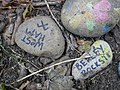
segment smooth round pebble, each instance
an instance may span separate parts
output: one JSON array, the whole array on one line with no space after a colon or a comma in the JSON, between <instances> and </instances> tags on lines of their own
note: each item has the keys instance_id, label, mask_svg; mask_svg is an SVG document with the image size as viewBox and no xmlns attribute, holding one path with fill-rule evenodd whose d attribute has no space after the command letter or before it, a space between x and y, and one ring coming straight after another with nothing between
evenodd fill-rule
<instances>
[{"instance_id":1,"label":"smooth round pebble","mask_svg":"<svg viewBox=\"0 0 120 90\"><path fill-rule=\"evenodd\" d=\"M120 9L120 0L85 0L66 0L66 1L63 6L61 13L61 20L66 29L73 33L74 34L85 37L98 37L102 35L103 35L111 30L116 24L119 20L120 18L120 14L118 13L118 9Z\"/></svg>"},{"instance_id":2,"label":"smooth round pebble","mask_svg":"<svg viewBox=\"0 0 120 90\"><path fill-rule=\"evenodd\" d=\"M73 75L75 80L83 80L88 78L89 77L94 75L105 68L106 67L112 62L113 54L111 49L108 43L104 41L100 40L99 40L95 42L91 47L90 51L85 53L73 64L72 71L72 75ZM80 58L85 58L83 59Z\"/></svg>"},{"instance_id":3,"label":"smooth round pebble","mask_svg":"<svg viewBox=\"0 0 120 90\"><path fill-rule=\"evenodd\" d=\"M46 16L38 16L33 18L32 18L22 23L19 27L16 33L15 37L15 41L19 47L26 51L27 52L34 55L39 56L45 56L50 57L56 59L60 57L63 53L64 52L65 44L64 38L62 34L62 33L57 25L50 17Z\"/></svg>"}]
</instances>

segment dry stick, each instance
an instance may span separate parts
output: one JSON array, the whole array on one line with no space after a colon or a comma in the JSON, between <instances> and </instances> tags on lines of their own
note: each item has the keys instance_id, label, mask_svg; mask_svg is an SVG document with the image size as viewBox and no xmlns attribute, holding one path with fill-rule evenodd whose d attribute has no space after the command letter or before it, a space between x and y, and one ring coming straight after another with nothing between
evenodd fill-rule
<instances>
[{"instance_id":1,"label":"dry stick","mask_svg":"<svg viewBox=\"0 0 120 90\"><path fill-rule=\"evenodd\" d=\"M37 1L39 2L32 2L32 5L36 7L42 6L46 6L46 3L45 2L41 2ZM49 1L48 4L50 5L54 5L59 4L63 1ZM28 2L21 2L20 1L21 5L26 6L26 4L30 3Z\"/></svg>"},{"instance_id":2,"label":"dry stick","mask_svg":"<svg viewBox=\"0 0 120 90\"><path fill-rule=\"evenodd\" d=\"M44 2L32 2L32 4L34 7L45 6L46 6L46 3ZM54 5L59 4L63 1L54 1L56 2L51 1L51 3L49 0L48 4L50 5ZM14 6L15 7L10 6L12 7L0 7L0 9L16 9L18 7ZM26 6L29 2L21 2L22 7L23 6Z\"/></svg>"},{"instance_id":3,"label":"dry stick","mask_svg":"<svg viewBox=\"0 0 120 90\"><path fill-rule=\"evenodd\" d=\"M47 6L46 5L46 3L44 2L33 2L31 3L33 7L36 7L33 9L42 9L37 7ZM56 1L54 2L52 1L47 3L52 6L53 5L59 4L63 1ZM13 6L15 7L0 7L0 9L16 9L18 7ZM21 5L25 7L30 3L28 2L20 2L20 6Z\"/></svg>"},{"instance_id":4,"label":"dry stick","mask_svg":"<svg viewBox=\"0 0 120 90\"><path fill-rule=\"evenodd\" d=\"M50 13L52 17L60 28L61 30L65 30L64 29L59 23L53 14L47 1L48 0L44 0Z\"/></svg>"},{"instance_id":5,"label":"dry stick","mask_svg":"<svg viewBox=\"0 0 120 90\"><path fill-rule=\"evenodd\" d=\"M7 9L16 9L18 7L0 7L0 9L4 9L2 10Z\"/></svg>"},{"instance_id":6,"label":"dry stick","mask_svg":"<svg viewBox=\"0 0 120 90\"><path fill-rule=\"evenodd\" d=\"M42 2L38 2L36 3L32 3L32 5L37 7L38 6L46 6L46 3ZM61 3L61 1L57 1L53 2L48 2L49 5L55 5Z\"/></svg>"},{"instance_id":7,"label":"dry stick","mask_svg":"<svg viewBox=\"0 0 120 90\"><path fill-rule=\"evenodd\" d=\"M31 73L35 72L31 70L20 63L18 61L19 66L23 67ZM41 76L41 77L45 75L37 74L37 76Z\"/></svg>"},{"instance_id":8,"label":"dry stick","mask_svg":"<svg viewBox=\"0 0 120 90\"><path fill-rule=\"evenodd\" d=\"M67 40L68 38L65 33L64 30L64 29L59 23L53 14L51 10L47 1L48 0L44 0L50 13L52 17L55 21L61 30L62 30L65 37L68 43L69 43L69 40ZM75 48L75 50L76 50L76 49Z\"/></svg>"},{"instance_id":9,"label":"dry stick","mask_svg":"<svg viewBox=\"0 0 120 90\"><path fill-rule=\"evenodd\" d=\"M49 6L49 2L48 4L47 0L44 0L50 13L52 17L55 21L61 30L62 30L65 37L68 43L69 43L69 40L67 40L68 38L65 33L64 30L64 29L59 23L53 14ZM77 49L74 48L76 51L80 53Z\"/></svg>"},{"instance_id":10,"label":"dry stick","mask_svg":"<svg viewBox=\"0 0 120 90\"><path fill-rule=\"evenodd\" d=\"M17 20L16 20L13 32L11 40L11 44L12 46L15 42L15 34L18 28L18 27L22 21L21 15L20 17L18 14Z\"/></svg>"},{"instance_id":11,"label":"dry stick","mask_svg":"<svg viewBox=\"0 0 120 90\"><path fill-rule=\"evenodd\" d=\"M76 61L82 59L89 58L91 56L84 57L84 54L82 57L68 60L61 62L55 64L44 68L32 73L33 74L30 74L16 81L19 82L25 79L34 75L43 71L51 68L65 63Z\"/></svg>"}]
</instances>

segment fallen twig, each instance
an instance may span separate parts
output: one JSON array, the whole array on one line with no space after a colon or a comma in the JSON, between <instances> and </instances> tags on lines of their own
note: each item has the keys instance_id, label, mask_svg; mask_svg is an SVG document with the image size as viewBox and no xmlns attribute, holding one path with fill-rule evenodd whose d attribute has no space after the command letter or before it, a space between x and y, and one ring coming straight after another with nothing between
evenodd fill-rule
<instances>
[{"instance_id":1,"label":"fallen twig","mask_svg":"<svg viewBox=\"0 0 120 90\"><path fill-rule=\"evenodd\" d=\"M64 29L59 23L55 17L51 10L48 2L46 1L48 0L44 0L50 13L52 17L60 28L61 30L65 30Z\"/></svg>"},{"instance_id":2,"label":"fallen twig","mask_svg":"<svg viewBox=\"0 0 120 90\"><path fill-rule=\"evenodd\" d=\"M39 2L33 2L32 0L31 4L35 7L44 6L46 6L46 3L45 2L41 2L37 1ZM56 5L61 3L63 1L61 0L56 0L58 1L54 0L56 1L49 1L48 4L51 5ZM29 2L21 1L20 4L24 6L27 6L25 5L30 3Z\"/></svg>"},{"instance_id":3,"label":"fallen twig","mask_svg":"<svg viewBox=\"0 0 120 90\"><path fill-rule=\"evenodd\" d=\"M24 89L30 82L31 81L27 81L21 85L19 89L20 90L24 90Z\"/></svg>"},{"instance_id":4,"label":"fallen twig","mask_svg":"<svg viewBox=\"0 0 120 90\"><path fill-rule=\"evenodd\" d=\"M64 33L64 29L63 26L61 26L55 17L51 10L48 2L46 1L48 0L44 0L50 13L52 17L59 27L63 32L64 35L68 43L69 43L69 40L65 32ZM79 51L75 49L76 51L80 53Z\"/></svg>"},{"instance_id":5,"label":"fallen twig","mask_svg":"<svg viewBox=\"0 0 120 90\"><path fill-rule=\"evenodd\" d=\"M20 63L21 62L18 62L19 66L23 67L31 73L35 72L33 71ZM43 76L45 75L37 74L35 75L39 76Z\"/></svg>"},{"instance_id":6,"label":"fallen twig","mask_svg":"<svg viewBox=\"0 0 120 90\"><path fill-rule=\"evenodd\" d=\"M32 5L36 7L41 6L46 6L46 3L44 2L36 2L38 3L33 2ZM49 5L56 5L61 3L61 1L56 1L52 2L48 2Z\"/></svg>"},{"instance_id":7,"label":"fallen twig","mask_svg":"<svg viewBox=\"0 0 120 90\"><path fill-rule=\"evenodd\" d=\"M21 22L22 22L21 17L18 16L17 21L16 19L15 25L12 36L11 40L11 44L12 46L15 42L14 38L15 40L15 34L17 29Z\"/></svg>"},{"instance_id":8,"label":"fallen twig","mask_svg":"<svg viewBox=\"0 0 120 90\"><path fill-rule=\"evenodd\" d=\"M90 58L90 56L84 57L84 54L82 57L68 60L57 63L50 66L44 68L32 73L33 74L30 74L16 81L17 82L19 82L25 79L34 75L43 71L51 68L65 63L76 61L81 59Z\"/></svg>"},{"instance_id":9,"label":"fallen twig","mask_svg":"<svg viewBox=\"0 0 120 90\"><path fill-rule=\"evenodd\" d=\"M31 5L32 3L33 7L38 7L46 6L46 3L44 2L32 2ZM59 4L63 1L59 0L61 1L56 1L52 2L54 1L49 1L48 3L50 6ZM16 6L11 6L7 7L0 7L0 9L16 9L18 7ZM20 2L20 5L25 6L30 3L28 2ZM36 9L37 8L35 8L35 9Z\"/></svg>"},{"instance_id":10,"label":"fallen twig","mask_svg":"<svg viewBox=\"0 0 120 90\"><path fill-rule=\"evenodd\" d=\"M35 65L32 63L28 61L30 60L27 60L21 57L21 55L17 53L13 50L9 48L8 49L10 49L11 52L10 52L7 50L5 50L7 49L3 47L5 46L0 45L0 48L2 48L3 52L7 55L11 57L16 60L17 60L17 62L19 65L19 66L23 67L31 73L35 72L31 70L23 65L22 65L21 61L27 63L28 63L38 70L40 69ZM37 74L37 76L45 76L43 75ZM18 60L18 59L19 59L20 60Z\"/></svg>"},{"instance_id":11,"label":"fallen twig","mask_svg":"<svg viewBox=\"0 0 120 90\"><path fill-rule=\"evenodd\" d=\"M13 32L11 40L11 44L12 46L15 42L15 34L18 28L22 21L22 13L24 9L22 7L21 9L17 8L20 10L16 11L17 13L17 20L16 20Z\"/></svg>"}]
</instances>

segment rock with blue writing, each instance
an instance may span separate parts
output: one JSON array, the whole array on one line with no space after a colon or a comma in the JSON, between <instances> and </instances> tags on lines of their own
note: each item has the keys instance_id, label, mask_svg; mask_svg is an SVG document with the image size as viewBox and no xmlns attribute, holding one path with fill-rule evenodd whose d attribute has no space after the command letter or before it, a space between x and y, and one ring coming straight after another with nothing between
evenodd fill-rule
<instances>
[{"instance_id":1,"label":"rock with blue writing","mask_svg":"<svg viewBox=\"0 0 120 90\"><path fill-rule=\"evenodd\" d=\"M61 20L66 29L68 30L74 34L78 35L82 37L82 36L87 37L98 37L102 35L103 35L111 30L116 24L119 20L120 19L120 15L118 11L120 8L120 0L66 0L63 6L61 13Z\"/></svg>"},{"instance_id":2,"label":"rock with blue writing","mask_svg":"<svg viewBox=\"0 0 120 90\"><path fill-rule=\"evenodd\" d=\"M112 62L113 54L111 49L108 43L104 41L100 40L99 40L95 42L91 47L90 51L85 53L73 64L72 71L72 75L73 75L75 80L83 80L88 78L89 77L94 75L106 67Z\"/></svg>"},{"instance_id":3,"label":"rock with blue writing","mask_svg":"<svg viewBox=\"0 0 120 90\"><path fill-rule=\"evenodd\" d=\"M15 37L15 41L19 47L26 51L27 52L34 55L39 56L43 56L50 57L56 59L60 57L63 53L64 52L65 44L64 38L62 34L62 33L57 25L50 17L46 16L38 16L33 18L32 18L22 23L19 27L16 33Z\"/></svg>"}]
</instances>

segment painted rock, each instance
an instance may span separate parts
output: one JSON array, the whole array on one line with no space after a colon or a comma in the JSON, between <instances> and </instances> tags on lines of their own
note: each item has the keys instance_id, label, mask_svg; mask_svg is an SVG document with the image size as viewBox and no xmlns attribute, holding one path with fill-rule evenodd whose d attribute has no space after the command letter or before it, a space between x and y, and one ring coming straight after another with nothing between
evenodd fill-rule
<instances>
[{"instance_id":1,"label":"painted rock","mask_svg":"<svg viewBox=\"0 0 120 90\"><path fill-rule=\"evenodd\" d=\"M32 18L22 23L19 27L16 33L15 37L15 41L19 47L26 51L27 52L34 55L39 56L44 56L51 57L55 59L60 57L64 51L65 43L64 38L62 34L62 33L57 25L50 17L46 16L39 16Z\"/></svg>"},{"instance_id":2,"label":"painted rock","mask_svg":"<svg viewBox=\"0 0 120 90\"><path fill-rule=\"evenodd\" d=\"M86 37L97 37L103 35L108 32L115 26L118 21L120 17L120 13L119 15L117 8L118 10L120 7L120 0L85 0L66 0L66 1L63 6L61 13L61 20L66 29L73 33L74 34ZM116 11L117 9L117 13Z\"/></svg>"},{"instance_id":3,"label":"painted rock","mask_svg":"<svg viewBox=\"0 0 120 90\"><path fill-rule=\"evenodd\" d=\"M83 80L88 78L89 77L94 75L106 67L112 62L112 58L113 56L112 51L110 47L107 42L100 40L99 40L95 42L91 47L90 51L86 53L77 60L73 65L72 70L72 74L74 77L74 79L79 80ZM83 58L87 56L89 58L81 59L81 57Z\"/></svg>"}]
</instances>

